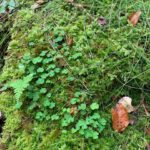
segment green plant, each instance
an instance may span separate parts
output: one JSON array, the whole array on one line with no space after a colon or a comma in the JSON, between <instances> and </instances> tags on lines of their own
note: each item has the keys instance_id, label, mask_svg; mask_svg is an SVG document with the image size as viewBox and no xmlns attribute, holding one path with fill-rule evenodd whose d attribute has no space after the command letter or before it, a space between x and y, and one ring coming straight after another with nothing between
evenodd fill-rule
<instances>
[{"instance_id":1,"label":"green plant","mask_svg":"<svg viewBox=\"0 0 150 150\"><path fill-rule=\"evenodd\" d=\"M62 99L62 94L59 95L57 92L59 90L60 86L55 83L64 78L70 77L70 72L66 69L61 67L57 59L60 57L57 52L45 50L40 52L40 54L36 57L32 56L28 53L24 55L19 65L20 71L22 71L26 74L32 74L32 79L30 79L30 84L26 84L22 89L24 92L24 101L21 102L25 104L27 99L30 99L30 102L28 102L28 111L33 114L33 117L39 121L48 120L52 121L50 123L56 122L62 126L62 131L69 127L74 133L78 132L87 138L97 139L99 134L104 128L106 123L104 119L100 117L97 111L100 106L96 103L92 103L88 108L85 101L87 96L84 92L75 92L70 100L70 103L66 109L65 106L62 112L61 107L63 103L66 105L65 99L69 97ZM75 105L77 105L77 111L74 116L70 113L71 108ZM58 99L61 98L62 100L61 105ZM24 82L19 79L17 83ZM22 92L19 92L19 98L22 94ZM67 82L64 84L70 84L70 81ZM62 86L63 91L65 87ZM13 86L15 89L17 88Z\"/></svg>"},{"instance_id":2,"label":"green plant","mask_svg":"<svg viewBox=\"0 0 150 150\"><path fill-rule=\"evenodd\" d=\"M130 126L122 135L112 131L111 122L110 110L113 104L112 97L120 97L123 95L128 95L132 97L135 105L139 103L139 98L141 94L145 93L145 101L149 101L149 77L150 73L149 64L149 50L148 11L143 11L149 9L148 1L138 1L136 4L134 0L126 1L122 1L119 3L110 0L106 1L92 0L76 1L87 5L84 9L79 9L69 3L60 0L56 0L45 4L34 12L30 9L28 5L22 8L15 17L15 21L11 30L12 40L9 45L8 54L8 58L4 67L0 80L2 84L10 80L15 77L21 79L31 73L33 74L33 78L29 85L24 91L20 99L22 105L19 111L12 110L14 103L8 105L13 99L11 92L3 92L11 98L11 99L0 93L1 100L0 103L3 108L11 109L11 113L7 114L7 119L3 138L6 142L8 149L16 149L20 150L25 149L64 149L68 150L73 149L77 150L80 149L115 149L144 149L145 143L149 142L143 130L147 128L148 120L144 117L145 122L141 121L141 126ZM128 14L138 10L143 10L140 20L136 27L131 27L127 21ZM100 26L97 21L102 14L108 23L104 26ZM68 45L67 40L73 38L72 44ZM17 111L20 118L13 118ZM108 120L106 126L103 118ZM11 125L17 122L17 126L13 127ZM128 136L128 146L125 142ZM25 1L30 4L34 1ZM105 127L104 133L100 131ZM73 134L69 131L76 132ZM21 61L19 59L24 56ZM19 64L19 68L15 67Z\"/></svg>"},{"instance_id":3,"label":"green plant","mask_svg":"<svg viewBox=\"0 0 150 150\"><path fill-rule=\"evenodd\" d=\"M106 120L100 116L98 112L93 111L93 109L88 108L85 103L81 103L81 106L80 104L78 108L79 109L73 110L77 112L73 112L72 111L73 115L70 114L71 111L70 108L67 108L63 110L64 114L64 116L61 123L62 127L67 127L71 126L71 129L72 133L76 133L77 132L86 138L98 139L99 134L102 132L105 127L106 123ZM74 109L76 108L71 108ZM87 115L88 113L88 117Z\"/></svg>"},{"instance_id":4,"label":"green plant","mask_svg":"<svg viewBox=\"0 0 150 150\"><path fill-rule=\"evenodd\" d=\"M32 80L33 76L31 73L30 75L29 75L25 77L21 80L21 79L14 81L8 84L8 86L13 88L14 90L15 95L17 102L16 107L19 108L21 107L22 103L20 100L20 98L24 91L29 85L30 81Z\"/></svg>"}]
</instances>

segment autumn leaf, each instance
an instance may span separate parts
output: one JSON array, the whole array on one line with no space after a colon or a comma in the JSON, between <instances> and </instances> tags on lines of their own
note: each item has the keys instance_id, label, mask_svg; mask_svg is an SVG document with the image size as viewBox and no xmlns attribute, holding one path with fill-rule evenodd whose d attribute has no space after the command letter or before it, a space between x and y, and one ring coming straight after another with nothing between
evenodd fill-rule
<instances>
[{"instance_id":1,"label":"autumn leaf","mask_svg":"<svg viewBox=\"0 0 150 150\"><path fill-rule=\"evenodd\" d=\"M125 107L121 104L117 104L115 108L112 109L112 117L113 129L118 132L120 132L124 131L129 124L128 113Z\"/></svg>"},{"instance_id":2,"label":"autumn leaf","mask_svg":"<svg viewBox=\"0 0 150 150\"><path fill-rule=\"evenodd\" d=\"M128 18L129 21L134 27L138 22L142 12L141 11L137 11L137 12L131 14Z\"/></svg>"},{"instance_id":3,"label":"autumn leaf","mask_svg":"<svg viewBox=\"0 0 150 150\"><path fill-rule=\"evenodd\" d=\"M123 105L126 109L128 113L130 113L134 111L136 109L132 106L131 102L132 104L132 99L130 97L124 96L126 97L122 97L119 101L118 103Z\"/></svg>"},{"instance_id":4,"label":"autumn leaf","mask_svg":"<svg viewBox=\"0 0 150 150\"><path fill-rule=\"evenodd\" d=\"M73 44L73 38L72 37L68 37L66 40L68 46L71 47Z\"/></svg>"}]
</instances>

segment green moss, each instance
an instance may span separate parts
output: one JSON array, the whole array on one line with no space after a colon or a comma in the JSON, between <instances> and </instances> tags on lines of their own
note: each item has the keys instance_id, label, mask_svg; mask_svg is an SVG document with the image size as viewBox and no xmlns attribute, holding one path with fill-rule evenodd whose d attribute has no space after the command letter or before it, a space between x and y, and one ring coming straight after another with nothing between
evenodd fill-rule
<instances>
[{"instance_id":1,"label":"green moss","mask_svg":"<svg viewBox=\"0 0 150 150\"><path fill-rule=\"evenodd\" d=\"M150 71L149 64L149 43L145 40L149 37L148 26L148 20L147 15L144 11L140 21L134 29L127 21L127 17L131 12L144 9L149 10L148 1L135 3L133 0L121 2L113 2L109 0L105 1L93 0L76 1L88 5L88 9L81 10L65 2L58 0L46 4L34 12L29 8L23 8L19 10L14 18L14 23L11 31L12 39L9 45L6 61L3 71L0 77L0 81L2 85L13 80L22 78L25 73L18 67L24 54L30 53L33 58L38 56L43 51L48 51L51 53L57 53L54 60L59 60L56 65L60 67L64 67L63 71L57 71L62 73L58 80L54 79L55 84L52 89L52 93L56 93L54 97L58 106L56 111L61 112L64 104L70 106L68 102L73 96L76 91L80 91L85 94L82 99L88 104L95 102L100 105L99 113L108 121L104 131L100 135L98 140L92 140L86 139L77 134L72 134L70 128L62 131L58 123L47 121L40 122L34 119L36 110L31 112L27 108L31 105L23 95L22 101L24 102L21 110L15 110L16 101L12 90L8 89L0 94L0 110L3 111L6 117L6 123L4 127L2 140L8 149L27 150L44 150L46 149L51 150L59 149L72 150L85 149L94 150L98 149L107 150L122 150L126 149L133 150L139 149L144 150L146 145L150 140L144 131L148 128L149 122L149 118L144 113L142 107L137 118L136 124L127 128L122 134L114 132L111 126L111 118L110 107L113 107L111 96L117 96L128 95L132 97L135 105L139 105L141 93L145 95L145 101L149 104L148 100L150 96L148 92ZM101 15L105 17L108 23L105 27L98 25L97 20ZM73 44L70 48L66 46L66 37L73 37ZM53 45L53 39L59 45ZM65 58L66 62L61 58ZM55 74L51 72L51 75Z\"/></svg>"}]
</instances>

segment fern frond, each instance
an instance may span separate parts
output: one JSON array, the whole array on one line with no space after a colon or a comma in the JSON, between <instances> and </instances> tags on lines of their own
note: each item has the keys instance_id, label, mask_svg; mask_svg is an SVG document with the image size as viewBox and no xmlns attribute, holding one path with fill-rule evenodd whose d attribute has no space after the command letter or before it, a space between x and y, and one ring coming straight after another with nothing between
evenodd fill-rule
<instances>
[{"instance_id":1,"label":"fern frond","mask_svg":"<svg viewBox=\"0 0 150 150\"><path fill-rule=\"evenodd\" d=\"M14 90L15 95L17 102L19 100L24 90L28 87L29 83L33 78L33 74L31 74L25 77L21 80L22 79L19 79L10 83L9 86L13 88Z\"/></svg>"}]
</instances>

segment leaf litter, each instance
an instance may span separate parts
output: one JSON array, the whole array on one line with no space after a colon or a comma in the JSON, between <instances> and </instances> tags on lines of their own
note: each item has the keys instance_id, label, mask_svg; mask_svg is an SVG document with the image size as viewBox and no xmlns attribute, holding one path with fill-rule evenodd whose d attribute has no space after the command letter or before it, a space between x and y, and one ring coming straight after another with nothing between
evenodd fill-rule
<instances>
[{"instance_id":1,"label":"leaf litter","mask_svg":"<svg viewBox=\"0 0 150 150\"><path fill-rule=\"evenodd\" d=\"M126 97L122 97L118 102L115 107L116 108L113 108L111 112L112 112L112 126L114 130L118 132L122 132L127 128L129 124L133 125L135 122L135 121L131 119L132 120L129 120L128 113L130 113L134 111L136 109L132 106L131 102L132 104L132 99L130 97L124 96Z\"/></svg>"}]
</instances>

